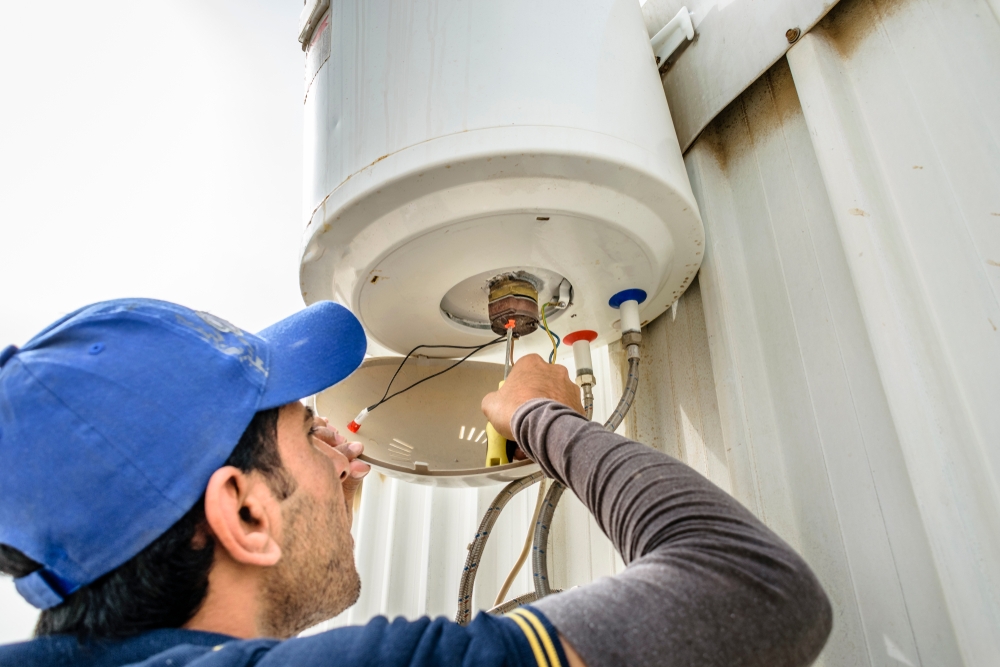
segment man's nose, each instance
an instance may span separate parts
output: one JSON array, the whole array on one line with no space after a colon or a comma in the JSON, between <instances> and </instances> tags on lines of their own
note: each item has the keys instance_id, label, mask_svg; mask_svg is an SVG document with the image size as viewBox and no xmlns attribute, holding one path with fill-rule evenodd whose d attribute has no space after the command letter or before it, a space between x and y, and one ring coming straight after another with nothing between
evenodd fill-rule
<instances>
[{"instance_id":1,"label":"man's nose","mask_svg":"<svg viewBox=\"0 0 1000 667\"><path fill-rule=\"evenodd\" d=\"M326 455L333 461L336 473L341 482L345 480L349 474L350 462L346 455L340 451L340 447L347 447L346 443L345 445L331 446L327 448Z\"/></svg>"}]
</instances>

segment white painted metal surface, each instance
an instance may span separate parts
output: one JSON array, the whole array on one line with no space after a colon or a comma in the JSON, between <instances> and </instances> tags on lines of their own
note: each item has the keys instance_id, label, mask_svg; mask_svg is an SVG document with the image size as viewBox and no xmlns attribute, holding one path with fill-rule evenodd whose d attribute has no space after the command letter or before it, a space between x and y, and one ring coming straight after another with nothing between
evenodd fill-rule
<instances>
[{"instance_id":1,"label":"white painted metal surface","mask_svg":"<svg viewBox=\"0 0 1000 667\"><path fill-rule=\"evenodd\" d=\"M788 54L840 239L895 428L950 620L965 665L996 664L1000 658L1000 399L1000 75L1000 26L985 3L917 0L910 2L854 2Z\"/></svg>"},{"instance_id":2,"label":"white painted metal surface","mask_svg":"<svg viewBox=\"0 0 1000 667\"><path fill-rule=\"evenodd\" d=\"M712 124L688 154L688 166L709 223L709 255L700 277L731 489L736 496L806 557L825 585L837 611L834 632L821 660L824 665L886 665L886 645L892 645L915 664L958 664L955 640L942 613L943 593L936 577L901 451L897 429L890 413L828 198L790 72L782 62Z\"/></svg>"},{"instance_id":3,"label":"white painted metal surface","mask_svg":"<svg viewBox=\"0 0 1000 667\"><path fill-rule=\"evenodd\" d=\"M452 0L335 2L313 33L307 53L305 205L310 216L301 271L302 290L307 302L332 297L352 307L376 345L401 353L422 342L473 344L492 338L492 332L462 326L442 315L442 299L457 284L479 275L481 292L488 276L515 269L551 271L573 284L573 301L561 326L598 331L599 345L618 338L608 298L624 288L642 288L650 295L642 305L643 320L661 314L688 286L701 262L703 233L637 3L633 0L477 3ZM545 350L548 339L541 332L525 339L521 349ZM483 322L487 295L481 294Z\"/></svg>"},{"instance_id":4,"label":"white painted metal surface","mask_svg":"<svg viewBox=\"0 0 1000 667\"><path fill-rule=\"evenodd\" d=\"M671 57L661 78L682 150L686 151L702 130L729 104L783 55L791 47L787 31L796 29L803 35L836 4L838 0L648 0L642 8L650 38L685 5L690 10L697 36Z\"/></svg>"},{"instance_id":5,"label":"white painted metal surface","mask_svg":"<svg viewBox=\"0 0 1000 667\"><path fill-rule=\"evenodd\" d=\"M997 279L992 261L1000 252L1000 176L1000 27L986 4L923 0L898 1L844 0L776 66L717 117L685 157L708 232L706 259L700 277L731 491L807 557L825 584L837 611L834 634L821 659L823 665L994 665L1000 660L1000 582L997 401L1000 397ZM641 425L654 418L640 406L635 418ZM644 394L663 394L664 386L646 387Z\"/></svg>"}]
</instances>

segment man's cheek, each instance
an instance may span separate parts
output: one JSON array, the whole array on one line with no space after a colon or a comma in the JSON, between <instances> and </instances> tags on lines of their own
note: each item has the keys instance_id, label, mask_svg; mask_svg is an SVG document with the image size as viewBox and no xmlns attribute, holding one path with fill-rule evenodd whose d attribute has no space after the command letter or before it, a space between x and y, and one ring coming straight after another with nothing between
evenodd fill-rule
<instances>
[{"instance_id":1,"label":"man's cheek","mask_svg":"<svg viewBox=\"0 0 1000 667\"><path fill-rule=\"evenodd\" d=\"M327 460L325 463L316 466L313 470L311 485L323 499L331 499L343 494L342 486L338 478L336 467L331 461Z\"/></svg>"}]
</instances>

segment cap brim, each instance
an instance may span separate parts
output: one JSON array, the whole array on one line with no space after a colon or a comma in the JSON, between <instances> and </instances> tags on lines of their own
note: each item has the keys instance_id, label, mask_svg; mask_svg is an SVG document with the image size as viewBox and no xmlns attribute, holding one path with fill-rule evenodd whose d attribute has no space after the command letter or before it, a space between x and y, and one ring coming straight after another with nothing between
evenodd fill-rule
<instances>
[{"instance_id":1,"label":"cap brim","mask_svg":"<svg viewBox=\"0 0 1000 667\"><path fill-rule=\"evenodd\" d=\"M260 410L277 407L317 393L347 378L363 361L367 346L366 337L359 320L346 308L329 300L314 304L256 334L267 342L270 355L267 382L259 406Z\"/></svg>"}]
</instances>

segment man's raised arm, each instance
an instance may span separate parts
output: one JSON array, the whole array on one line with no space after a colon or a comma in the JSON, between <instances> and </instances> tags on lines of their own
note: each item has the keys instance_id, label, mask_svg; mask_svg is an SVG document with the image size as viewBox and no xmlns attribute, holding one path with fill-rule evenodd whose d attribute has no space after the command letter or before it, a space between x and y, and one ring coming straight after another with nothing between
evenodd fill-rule
<instances>
[{"instance_id":1,"label":"man's raised arm","mask_svg":"<svg viewBox=\"0 0 1000 667\"><path fill-rule=\"evenodd\" d=\"M688 466L660 452L607 431L580 415L578 391L562 368L547 366L539 357L526 357L516 365L503 389L486 397L482 406L493 423L509 418L509 433L546 474L564 483L583 501L619 551L628 567L621 574L535 602L588 667L666 665L755 665L773 667L811 664L821 650L833 624L830 603L816 578L800 556L739 503Z\"/></svg>"}]
</instances>

